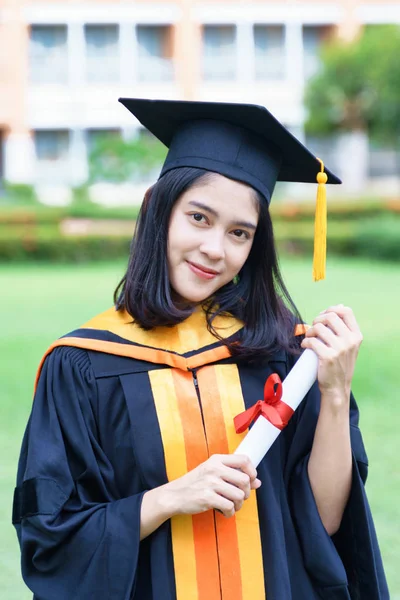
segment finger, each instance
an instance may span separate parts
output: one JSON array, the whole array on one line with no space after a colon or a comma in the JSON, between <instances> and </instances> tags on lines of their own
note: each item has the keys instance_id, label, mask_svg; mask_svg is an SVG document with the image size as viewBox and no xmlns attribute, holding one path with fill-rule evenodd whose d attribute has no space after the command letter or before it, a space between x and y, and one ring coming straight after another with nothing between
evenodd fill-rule
<instances>
[{"instance_id":1,"label":"finger","mask_svg":"<svg viewBox=\"0 0 400 600\"><path fill-rule=\"evenodd\" d=\"M224 465L235 468L240 470L248 475L251 481L257 477L257 472L255 468L251 462L248 456L244 455L236 454L232 454L230 455L220 455L222 461Z\"/></svg>"},{"instance_id":2,"label":"finger","mask_svg":"<svg viewBox=\"0 0 400 600\"><path fill-rule=\"evenodd\" d=\"M255 490L262 486L262 481L257 478L251 482L251 489L255 489Z\"/></svg>"},{"instance_id":3,"label":"finger","mask_svg":"<svg viewBox=\"0 0 400 600\"><path fill-rule=\"evenodd\" d=\"M328 360L332 358L335 352L332 348L328 346L319 339L314 337L304 338L301 344L302 348L306 349L307 348L314 350L318 357L319 358L324 360Z\"/></svg>"},{"instance_id":4,"label":"finger","mask_svg":"<svg viewBox=\"0 0 400 600\"><path fill-rule=\"evenodd\" d=\"M353 310L349 307L343 305L342 303L338 305L329 307L324 311L325 313L329 312L333 312L339 315L347 326L352 332L360 332L360 328L354 315Z\"/></svg>"},{"instance_id":5,"label":"finger","mask_svg":"<svg viewBox=\"0 0 400 600\"><path fill-rule=\"evenodd\" d=\"M219 495L223 497L233 503L236 511L242 507L243 503L246 498L245 493L241 489L234 486L221 481L219 485L215 487L215 492Z\"/></svg>"},{"instance_id":6,"label":"finger","mask_svg":"<svg viewBox=\"0 0 400 600\"><path fill-rule=\"evenodd\" d=\"M222 464L221 471L221 476L225 481L238 487L244 490L249 490L251 481L249 476L241 470L234 468L228 467Z\"/></svg>"},{"instance_id":7,"label":"finger","mask_svg":"<svg viewBox=\"0 0 400 600\"><path fill-rule=\"evenodd\" d=\"M242 502L245 498L246 495L244 490L234 485L228 483L222 480L221 480L214 486L214 491L228 499L234 502Z\"/></svg>"},{"instance_id":8,"label":"finger","mask_svg":"<svg viewBox=\"0 0 400 600\"><path fill-rule=\"evenodd\" d=\"M235 513L235 507L234 503L228 500L221 495L215 494L215 498L213 501L213 508L224 515L224 516L228 518L232 517Z\"/></svg>"},{"instance_id":9,"label":"finger","mask_svg":"<svg viewBox=\"0 0 400 600\"><path fill-rule=\"evenodd\" d=\"M306 336L308 338L316 338L322 341L328 346L332 348L339 348L342 343L341 340L329 327L322 323L317 323L308 329ZM347 329L349 335L351 334Z\"/></svg>"},{"instance_id":10,"label":"finger","mask_svg":"<svg viewBox=\"0 0 400 600\"><path fill-rule=\"evenodd\" d=\"M321 314L316 317L313 322L313 326L317 324L317 323L321 323L327 326L338 336L345 337L350 331L349 329L343 320L337 313L333 312L326 312L328 313Z\"/></svg>"},{"instance_id":11,"label":"finger","mask_svg":"<svg viewBox=\"0 0 400 600\"><path fill-rule=\"evenodd\" d=\"M231 473L225 474L227 473L222 473L221 477L228 483L235 485L244 491L246 495L246 500L250 495L250 491L254 489L255 490L261 487L262 482L257 478L251 481L250 480L247 475L242 473L242 472L235 469L230 469L230 471L234 471L237 476L238 473L240 478L239 480L234 477L231 478Z\"/></svg>"}]
</instances>

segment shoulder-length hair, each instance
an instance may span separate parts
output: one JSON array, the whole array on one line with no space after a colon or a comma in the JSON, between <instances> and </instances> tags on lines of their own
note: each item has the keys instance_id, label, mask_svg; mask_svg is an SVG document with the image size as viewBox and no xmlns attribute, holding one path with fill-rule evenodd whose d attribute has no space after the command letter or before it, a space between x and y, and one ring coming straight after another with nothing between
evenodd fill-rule
<instances>
[{"instance_id":1,"label":"shoulder-length hair","mask_svg":"<svg viewBox=\"0 0 400 600\"><path fill-rule=\"evenodd\" d=\"M299 339L294 337L295 324L301 322L301 317L284 283L280 272L274 240L273 229L267 202L263 196L254 190L259 209L259 221L250 253L239 275L239 283L230 282L217 290L214 295L203 303L206 314L208 328L215 336L228 346L232 354L239 357L261 357L283 349L291 353L299 353ZM204 182L215 174L202 169L183 167L169 171L147 191L138 218L132 243L127 271L114 292L114 300L117 310L125 309L142 328L148 330L158 326L172 326L184 321L193 311L193 306L182 307L175 304L169 280L167 258L168 229L172 208L183 192ZM213 327L213 320L217 315L230 313L245 323L241 330L239 342L222 338Z\"/></svg>"}]
</instances>

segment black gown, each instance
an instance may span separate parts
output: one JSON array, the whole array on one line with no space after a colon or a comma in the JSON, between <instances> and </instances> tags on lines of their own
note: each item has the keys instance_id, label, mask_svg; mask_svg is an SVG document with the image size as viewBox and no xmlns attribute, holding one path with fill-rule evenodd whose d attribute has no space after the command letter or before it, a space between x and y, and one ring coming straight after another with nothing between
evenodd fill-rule
<instances>
[{"instance_id":1,"label":"black gown","mask_svg":"<svg viewBox=\"0 0 400 600\"><path fill-rule=\"evenodd\" d=\"M236 412L239 400L246 409L262 398L265 379L273 372L284 378L296 359L280 351L259 365L237 364L218 340L196 330L201 326L196 315L174 328L164 328L159 337L136 329L125 320L121 329L121 317L112 309L103 316L59 340L47 354L42 364L32 410L22 444L12 516L21 548L23 578L38 600L108 599L119 600L250 600L316 600L387 600L389 595L373 523L364 488L368 464L358 424L358 407L351 397L350 423L353 458L353 479L350 497L338 532L331 539L320 520L306 471L319 411L320 395L316 383L257 469L262 485L244 505L249 504L229 520L211 510L198 518L170 519L144 540L139 540L141 503L144 492L182 474L215 452L231 452L241 439L233 437L230 411Z\"/></svg>"}]
</instances>

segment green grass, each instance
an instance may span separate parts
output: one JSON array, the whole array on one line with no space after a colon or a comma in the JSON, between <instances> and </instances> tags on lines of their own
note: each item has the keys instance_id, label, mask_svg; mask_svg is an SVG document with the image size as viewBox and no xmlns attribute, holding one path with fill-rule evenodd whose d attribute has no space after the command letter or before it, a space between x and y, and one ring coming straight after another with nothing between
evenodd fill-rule
<instances>
[{"instance_id":1,"label":"green grass","mask_svg":"<svg viewBox=\"0 0 400 600\"><path fill-rule=\"evenodd\" d=\"M400 522L400 474L396 460L399 449L400 405L398 392L400 352L400 321L399 317L400 279L400 266L345 260L329 261L326 281L312 284L310 261L290 260L283 262L283 272L289 288L306 321L310 322L317 313L331 304L342 303L353 307L364 335L353 386L361 410L361 426L370 461L370 473L367 488L375 520L393 600L400 600L400 550L398 526ZM0 376L1 386L0 421L2 425L0 433L1 478L0 483L0 596L6 600L26 600L32 596L21 581L19 571L19 553L15 534L10 523L11 506L16 467L23 432L31 405L33 381L38 363L47 346L56 338L82 324L93 315L111 306L113 290L123 272L124 263L73 266L17 265L0 267L0 308L2 313L0 344Z\"/></svg>"}]
</instances>

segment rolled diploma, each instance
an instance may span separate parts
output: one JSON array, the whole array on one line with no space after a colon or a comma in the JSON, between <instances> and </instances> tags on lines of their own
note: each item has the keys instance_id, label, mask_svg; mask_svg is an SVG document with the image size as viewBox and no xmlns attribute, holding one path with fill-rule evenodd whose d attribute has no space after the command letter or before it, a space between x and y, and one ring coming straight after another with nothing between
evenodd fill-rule
<instances>
[{"instance_id":1,"label":"rolled diploma","mask_svg":"<svg viewBox=\"0 0 400 600\"><path fill-rule=\"evenodd\" d=\"M282 395L281 400L287 404L295 411L308 392L317 378L318 364L318 358L314 351L310 349L306 349L301 356L282 383ZM281 431L273 425L264 417L260 415L251 428L236 450L234 454L243 454L248 456L255 467L257 467L276 439Z\"/></svg>"}]
</instances>

